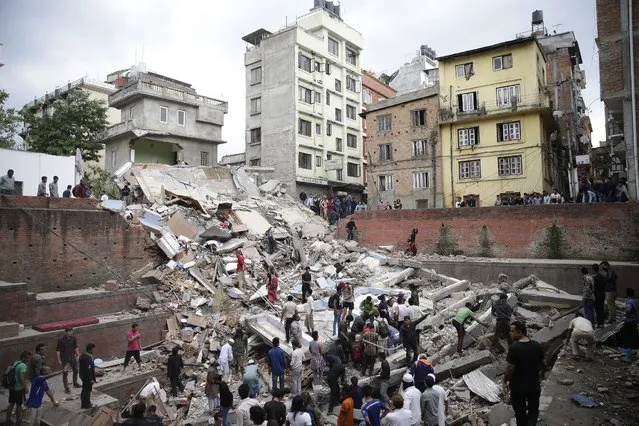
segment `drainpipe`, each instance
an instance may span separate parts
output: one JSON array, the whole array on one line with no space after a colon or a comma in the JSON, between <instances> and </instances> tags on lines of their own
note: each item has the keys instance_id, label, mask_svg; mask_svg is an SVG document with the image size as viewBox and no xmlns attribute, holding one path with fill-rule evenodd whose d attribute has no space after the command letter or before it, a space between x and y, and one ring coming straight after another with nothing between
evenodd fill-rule
<instances>
[{"instance_id":1,"label":"drainpipe","mask_svg":"<svg viewBox=\"0 0 639 426\"><path fill-rule=\"evenodd\" d=\"M450 170L451 176L450 180L451 188L451 207L454 208L455 206L454 180L454 169L453 164L454 166L453 155L453 126L452 121L449 124L449 143L450 141L449 148ZM449 90L450 107L452 113L453 97L453 89L451 84Z\"/></svg>"},{"instance_id":2,"label":"drainpipe","mask_svg":"<svg viewBox=\"0 0 639 426\"><path fill-rule=\"evenodd\" d=\"M433 204L432 208L437 208L437 171L436 150L437 138L432 137L432 155L433 185Z\"/></svg>"},{"instance_id":3,"label":"drainpipe","mask_svg":"<svg viewBox=\"0 0 639 426\"><path fill-rule=\"evenodd\" d=\"M639 146L637 138L637 127L636 90L635 84L634 53L634 39L633 16L633 0L629 0L628 3L629 40L630 52L630 71L631 91L632 113L632 134L634 141L633 153L634 157L635 199L639 201L639 167L638 148Z\"/></svg>"}]
</instances>

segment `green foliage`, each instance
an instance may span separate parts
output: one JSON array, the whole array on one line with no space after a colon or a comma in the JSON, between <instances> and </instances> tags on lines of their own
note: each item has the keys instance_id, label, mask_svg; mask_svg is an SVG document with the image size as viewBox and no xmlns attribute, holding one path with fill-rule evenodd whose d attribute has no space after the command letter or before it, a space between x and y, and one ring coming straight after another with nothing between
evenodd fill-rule
<instances>
[{"instance_id":1,"label":"green foliage","mask_svg":"<svg viewBox=\"0 0 639 426\"><path fill-rule=\"evenodd\" d=\"M14 149L15 145L15 139L18 127L22 119L19 113L15 109L11 108L5 109L4 104L9 96L5 91L0 89L0 148Z\"/></svg>"},{"instance_id":2,"label":"green foliage","mask_svg":"<svg viewBox=\"0 0 639 426\"><path fill-rule=\"evenodd\" d=\"M110 199L115 199L119 198L119 191L113 184L109 173L105 170L96 166L89 166L85 172L84 178L88 183L92 191L95 198L99 199L104 194L108 195Z\"/></svg>"},{"instance_id":3,"label":"green foliage","mask_svg":"<svg viewBox=\"0 0 639 426\"><path fill-rule=\"evenodd\" d=\"M565 234L565 230L553 222L553 224L546 228L546 233L544 241L540 245L540 256L550 259L561 259L567 257L569 249L567 238Z\"/></svg>"},{"instance_id":4,"label":"green foliage","mask_svg":"<svg viewBox=\"0 0 639 426\"><path fill-rule=\"evenodd\" d=\"M441 225L439 232L439 236L438 240L436 244L435 252L440 255L458 255L463 253L458 247L457 243L452 235L449 227L443 224Z\"/></svg>"},{"instance_id":5,"label":"green foliage","mask_svg":"<svg viewBox=\"0 0 639 426\"><path fill-rule=\"evenodd\" d=\"M480 231L479 241L480 251L480 256L485 257L493 257L492 244L493 244L490 240L487 227L485 224Z\"/></svg>"},{"instance_id":6,"label":"green foliage","mask_svg":"<svg viewBox=\"0 0 639 426\"><path fill-rule=\"evenodd\" d=\"M76 147L81 150L84 161L98 161L102 145L98 140L98 134L108 126L106 103L102 100L89 99L89 93L79 90L73 90L66 97L55 100L50 108L53 112L40 115L29 112L25 113L25 120L29 127L28 140L29 150L49 154L67 156L75 155Z\"/></svg>"}]
</instances>

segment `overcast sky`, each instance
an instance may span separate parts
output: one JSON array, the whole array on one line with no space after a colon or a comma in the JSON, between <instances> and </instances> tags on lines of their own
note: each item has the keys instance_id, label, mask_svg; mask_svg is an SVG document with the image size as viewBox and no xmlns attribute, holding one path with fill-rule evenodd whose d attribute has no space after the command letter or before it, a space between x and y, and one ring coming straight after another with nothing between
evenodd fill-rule
<instances>
[{"instance_id":1,"label":"overcast sky","mask_svg":"<svg viewBox=\"0 0 639 426\"><path fill-rule=\"evenodd\" d=\"M163 0L0 0L0 41L4 46L0 59L5 65L0 70L0 87L10 93L9 105L18 107L56 87L84 76L104 80L107 73L133 65L136 59L145 61L147 69L190 83L202 95L221 98L229 102L229 110L223 130L223 139L229 142L220 148L220 155L244 151L244 76L243 55L247 46L240 38L259 28L275 31L304 14L312 7L313 0L193 0L189 1ZM542 9L548 31L574 31L580 46L587 78L587 86L584 95L586 105L590 105L594 145L605 137L603 108L599 99L599 75L597 51L594 41L596 34L595 0L341 0L342 16L347 23L362 33L365 41L362 66L377 73L391 73L404 63L410 61L421 44L429 44L440 56L513 39L516 34L530 30L531 11Z\"/></svg>"}]
</instances>

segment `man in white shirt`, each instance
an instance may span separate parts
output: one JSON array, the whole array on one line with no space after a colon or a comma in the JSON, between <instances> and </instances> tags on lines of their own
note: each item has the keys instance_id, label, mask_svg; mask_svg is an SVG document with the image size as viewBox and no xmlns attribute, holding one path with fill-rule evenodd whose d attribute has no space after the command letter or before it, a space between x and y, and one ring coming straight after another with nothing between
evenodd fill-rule
<instances>
[{"instance_id":1,"label":"man in white shirt","mask_svg":"<svg viewBox=\"0 0 639 426\"><path fill-rule=\"evenodd\" d=\"M390 321L390 325L391 325L396 328L397 328L400 316L399 315L399 304L396 302L395 298L391 298L388 302L388 310Z\"/></svg>"},{"instance_id":2,"label":"man in white shirt","mask_svg":"<svg viewBox=\"0 0 639 426\"><path fill-rule=\"evenodd\" d=\"M591 322L585 318L579 313L577 313L574 319L569 323L569 334L567 339L571 345L573 358L577 359L584 356L584 353L579 345L580 342L585 343L586 347L585 358L588 360L592 360L596 343L594 332Z\"/></svg>"},{"instance_id":3,"label":"man in white shirt","mask_svg":"<svg viewBox=\"0 0 639 426\"><path fill-rule=\"evenodd\" d=\"M241 400L237 408L237 416L235 426L250 426L254 423L250 419L250 408L253 406L259 405L259 401L255 399L249 397L249 386L244 383L239 386L238 391Z\"/></svg>"},{"instance_id":4,"label":"man in white shirt","mask_svg":"<svg viewBox=\"0 0 639 426\"><path fill-rule=\"evenodd\" d=\"M414 385L414 380L412 374L407 373L402 377L403 387L402 395L404 399L404 409L410 410L411 414L411 426L421 425L421 392Z\"/></svg>"},{"instance_id":5,"label":"man in white shirt","mask_svg":"<svg viewBox=\"0 0 639 426\"><path fill-rule=\"evenodd\" d=\"M227 383L229 382L230 374L230 366L229 368L230 363L233 359L233 355L231 345L234 341L233 339L229 339L222 347L220 351L220 355L218 361L223 376L223 380Z\"/></svg>"},{"instance_id":6,"label":"man in white shirt","mask_svg":"<svg viewBox=\"0 0 639 426\"><path fill-rule=\"evenodd\" d=\"M446 426L446 417L448 413L448 401L445 390L442 386L434 384L431 389L435 390L440 396L438 406L438 413L437 411L438 419L438 426ZM434 378L434 375L430 375Z\"/></svg>"},{"instance_id":7,"label":"man in white shirt","mask_svg":"<svg viewBox=\"0 0 639 426\"><path fill-rule=\"evenodd\" d=\"M382 418L381 425L384 426L406 426L412 424L412 416L411 411L404 408L404 401L402 395L396 394L391 398L391 402L393 410L387 414Z\"/></svg>"},{"instance_id":8,"label":"man in white shirt","mask_svg":"<svg viewBox=\"0 0 639 426\"><path fill-rule=\"evenodd\" d=\"M301 392L301 382L303 370L303 362L305 354L305 350L301 348L301 344L297 341L293 339L292 345L294 349L291 356L290 366L291 370L291 396L299 395Z\"/></svg>"},{"instance_id":9,"label":"man in white shirt","mask_svg":"<svg viewBox=\"0 0 639 426\"><path fill-rule=\"evenodd\" d=\"M401 305L398 301L397 305L398 305L400 323L408 314L409 316L409 311L407 305L406 307L405 303L401 303Z\"/></svg>"},{"instance_id":10,"label":"man in white shirt","mask_svg":"<svg viewBox=\"0 0 639 426\"><path fill-rule=\"evenodd\" d=\"M295 315L297 308L297 304L293 300L293 296L289 295L286 302L284 304L282 309L281 318L282 322L284 322L286 339L286 343L290 343L290 328L293 321L293 316Z\"/></svg>"},{"instance_id":11,"label":"man in white shirt","mask_svg":"<svg viewBox=\"0 0 639 426\"><path fill-rule=\"evenodd\" d=\"M307 296L305 307L305 325L307 329L308 334L312 334L314 330L314 323L313 314L314 310L313 303L314 305L314 300L312 296L312 289L309 289Z\"/></svg>"}]
</instances>

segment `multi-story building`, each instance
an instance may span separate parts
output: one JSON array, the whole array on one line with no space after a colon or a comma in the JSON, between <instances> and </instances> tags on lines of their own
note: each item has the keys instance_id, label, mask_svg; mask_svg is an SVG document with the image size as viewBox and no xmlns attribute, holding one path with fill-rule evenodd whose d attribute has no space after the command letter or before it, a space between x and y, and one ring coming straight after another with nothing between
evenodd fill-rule
<instances>
[{"instance_id":1,"label":"multi-story building","mask_svg":"<svg viewBox=\"0 0 639 426\"><path fill-rule=\"evenodd\" d=\"M105 130L102 141L105 145L105 167L107 171L114 171L127 162L142 163L174 164L183 163L190 165L211 166L217 164L218 145L222 143L222 127L224 123L224 116L228 111L228 104L224 101L200 95L187 83L147 71L145 65L141 64L128 70L117 71L108 75L107 80L113 82L118 90L109 95L109 106L119 110L119 122Z\"/></svg>"},{"instance_id":2,"label":"multi-story building","mask_svg":"<svg viewBox=\"0 0 639 426\"><path fill-rule=\"evenodd\" d=\"M546 58L535 36L512 40L438 58L440 70L440 131L442 143L442 157L444 206L453 207L457 197L473 199L476 206L493 205L497 195L505 197L516 194L551 191L559 179L557 155L551 142L557 128L549 94L546 88Z\"/></svg>"},{"instance_id":3,"label":"multi-story building","mask_svg":"<svg viewBox=\"0 0 639 426\"><path fill-rule=\"evenodd\" d=\"M362 164L362 130L359 116L362 106L360 53L363 47L362 35L343 21L338 6L329 1L315 0L315 7L307 14L299 18L292 24L274 33L261 29L242 38L249 44L245 56L246 78L246 161L249 166L274 167L273 177L289 184L292 192L331 193L342 191L361 193L363 189Z\"/></svg>"},{"instance_id":4,"label":"multi-story building","mask_svg":"<svg viewBox=\"0 0 639 426\"><path fill-rule=\"evenodd\" d=\"M399 69L389 76L384 76L390 86L396 90L398 95L400 95L424 88L433 87L439 79L439 73L436 52L427 45L421 45L415 58L410 62L403 65Z\"/></svg>"},{"instance_id":5,"label":"multi-story building","mask_svg":"<svg viewBox=\"0 0 639 426\"><path fill-rule=\"evenodd\" d=\"M44 96L35 99L24 106L24 108L36 114L52 113L53 101L65 97L71 90L81 90L88 93L90 99L104 101L106 106L108 103L108 97L117 90L113 84L103 82L85 77L83 77L72 82L70 81L61 87L57 87L50 92L46 92ZM109 125L117 124L120 120L120 110L109 106L106 118ZM24 127L20 134L24 141L24 147L28 150L29 143L28 128ZM94 164L102 168L105 168L104 153L104 149L99 152L100 160ZM91 162L86 165L91 166Z\"/></svg>"},{"instance_id":6,"label":"multi-story building","mask_svg":"<svg viewBox=\"0 0 639 426\"><path fill-rule=\"evenodd\" d=\"M635 200L639 199L639 153L637 138L637 121L639 117L638 109L639 63L637 62L639 45L639 0L596 0L598 36L596 40L599 50L599 58L601 99L604 103L607 120L606 132L611 154L611 163L608 169L613 173L609 177L615 180L627 178L629 197ZM624 164L624 170L619 170L618 164Z\"/></svg>"},{"instance_id":7,"label":"multi-story building","mask_svg":"<svg viewBox=\"0 0 639 426\"><path fill-rule=\"evenodd\" d=\"M404 209L419 209L442 207L442 189L441 145L438 141L438 91L435 87L416 91L384 100L369 106L363 115L367 121L368 177L368 199L370 208L376 208L380 202L388 202L392 205L399 198Z\"/></svg>"},{"instance_id":8,"label":"multi-story building","mask_svg":"<svg viewBox=\"0 0 639 426\"><path fill-rule=\"evenodd\" d=\"M386 99L394 97L397 94L395 90L383 82L370 72L362 69L362 114L366 113L366 108L371 105ZM363 165L364 169L363 176L363 183L365 187L365 192L368 193L368 176L367 169L369 156L368 156L366 119L362 117L362 131L363 141L362 145Z\"/></svg>"}]
</instances>

